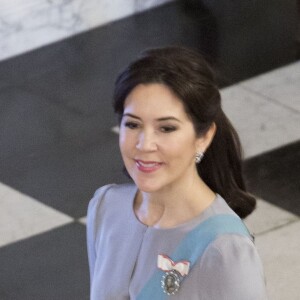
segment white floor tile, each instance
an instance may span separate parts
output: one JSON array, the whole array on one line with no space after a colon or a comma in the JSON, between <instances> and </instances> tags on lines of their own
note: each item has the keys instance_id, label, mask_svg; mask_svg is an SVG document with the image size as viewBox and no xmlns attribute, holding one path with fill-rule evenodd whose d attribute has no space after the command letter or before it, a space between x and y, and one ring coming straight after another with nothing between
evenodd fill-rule
<instances>
[{"instance_id":1,"label":"white floor tile","mask_svg":"<svg viewBox=\"0 0 300 300\"><path fill-rule=\"evenodd\" d=\"M221 90L223 105L223 109L239 133L244 149L246 158L252 156L259 154L298 140L300 135L299 130L300 118L300 114L299 114L267 100L263 97L244 89L238 85L235 85Z\"/></svg>"},{"instance_id":2,"label":"white floor tile","mask_svg":"<svg viewBox=\"0 0 300 300\"><path fill-rule=\"evenodd\" d=\"M300 228L300 221L299 221L262 235L256 239L256 245L257 247L263 262L267 283L267 287L270 300L281 300L285 299L292 300L298 300L300 291L299 283L300 273L300 257L299 253L300 245L300 240L299 236Z\"/></svg>"},{"instance_id":3,"label":"white floor tile","mask_svg":"<svg viewBox=\"0 0 300 300\"><path fill-rule=\"evenodd\" d=\"M295 215L278 207L263 200L259 199L257 201L257 207L255 211L249 216L245 220L245 222L250 231L256 235L263 233L282 226L290 223L294 221L300 219Z\"/></svg>"},{"instance_id":4,"label":"white floor tile","mask_svg":"<svg viewBox=\"0 0 300 300\"><path fill-rule=\"evenodd\" d=\"M0 246L3 246L16 241L44 232L73 221L72 218L25 195L17 191L2 184L0 185ZM2 191L6 191L3 194Z\"/></svg>"},{"instance_id":5,"label":"white floor tile","mask_svg":"<svg viewBox=\"0 0 300 300\"><path fill-rule=\"evenodd\" d=\"M8 186L0 182L0 199L5 196L5 195L11 191L11 188Z\"/></svg>"},{"instance_id":6,"label":"white floor tile","mask_svg":"<svg viewBox=\"0 0 300 300\"><path fill-rule=\"evenodd\" d=\"M273 99L281 104L290 108L296 110L300 113L300 61L290 65L280 68L262 75L256 77L252 79L242 82L241 85L251 90L259 93Z\"/></svg>"},{"instance_id":7,"label":"white floor tile","mask_svg":"<svg viewBox=\"0 0 300 300\"><path fill-rule=\"evenodd\" d=\"M80 218L79 221L81 223L85 225L86 225L86 217L82 217L84 218Z\"/></svg>"},{"instance_id":8,"label":"white floor tile","mask_svg":"<svg viewBox=\"0 0 300 300\"><path fill-rule=\"evenodd\" d=\"M119 126L115 126L111 128L111 131L116 134L119 134L120 133L120 129Z\"/></svg>"}]
</instances>

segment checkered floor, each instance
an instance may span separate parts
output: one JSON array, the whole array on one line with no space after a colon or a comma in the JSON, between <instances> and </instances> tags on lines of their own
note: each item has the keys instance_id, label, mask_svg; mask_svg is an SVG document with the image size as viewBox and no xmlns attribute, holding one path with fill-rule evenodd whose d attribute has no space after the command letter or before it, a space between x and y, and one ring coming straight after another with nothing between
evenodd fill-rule
<instances>
[{"instance_id":1,"label":"checkered floor","mask_svg":"<svg viewBox=\"0 0 300 300\"><path fill-rule=\"evenodd\" d=\"M92 54L99 60L87 60L95 48L87 47L98 43L110 30L112 35L115 27L108 27L105 31L86 33L80 37L80 43L61 42L5 62L0 63L0 160L1 165L0 184L0 300L89 299L89 285L85 235L85 217L88 201L97 187L110 182L124 182L117 142L118 136L112 129L115 124L110 107L110 92L117 69L129 61L135 52L145 47L145 40L132 52L123 53L122 59L114 57L111 51L115 45L111 41L101 47L101 52ZM299 231L300 199L300 140L300 61L294 61L289 64L236 83L232 82L222 89L223 105L225 111L239 132L245 149L245 175L250 189L258 198L258 209L245 221L256 236L256 243L264 264L270 299L299 299L300 249ZM38 68L39 64L47 63L47 70ZM48 60L63 55L61 61Z\"/></svg>"}]
</instances>

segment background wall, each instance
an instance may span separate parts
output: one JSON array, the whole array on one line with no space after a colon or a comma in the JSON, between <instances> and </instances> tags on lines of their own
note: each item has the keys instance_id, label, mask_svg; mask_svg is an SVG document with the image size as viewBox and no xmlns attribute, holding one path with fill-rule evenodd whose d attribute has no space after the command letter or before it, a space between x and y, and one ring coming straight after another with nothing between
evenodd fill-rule
<instances>
[{"instance_id":1,"label":"background wall","mask_svg":"<svg viewBox=\"0 0 300 300\"><path fill-rule=\"evenodd\" d=\"M162 4L169 2L174 0L25 0L2 0L0 3L0 60L2 60L71 36L79 33L107 23Z\"/></svg>"}]
</instances>

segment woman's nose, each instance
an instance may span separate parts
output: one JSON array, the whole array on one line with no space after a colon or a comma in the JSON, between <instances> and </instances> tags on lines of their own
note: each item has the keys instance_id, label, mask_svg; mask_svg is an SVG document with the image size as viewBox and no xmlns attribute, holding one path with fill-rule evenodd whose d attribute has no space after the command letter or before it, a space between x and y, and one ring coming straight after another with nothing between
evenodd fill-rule
<instances>
[{"instance_id":1,"label":"woman's nose","mask_svg":"<svg viewBox=\"0 0 300 300\"><path fill-rule=\"evenodd\" d=\"M153 134L152 133L148 133L145 132L141 133L140 132L136 146L137 149L141 151L153 151L157 150L157 143L155 138Z\"/></svg>"}]
</instances>

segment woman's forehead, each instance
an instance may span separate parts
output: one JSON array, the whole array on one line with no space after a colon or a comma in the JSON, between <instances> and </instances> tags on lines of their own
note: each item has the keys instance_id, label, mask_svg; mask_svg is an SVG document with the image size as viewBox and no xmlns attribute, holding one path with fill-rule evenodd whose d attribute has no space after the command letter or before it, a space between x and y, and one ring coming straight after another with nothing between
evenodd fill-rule
<instances>
[{"instance_id":1,"label":"woman's forehead","mask_svg":"<svg viewBox=\"0 0 300 300\"><path fill-rule=\"evenodd\" d=\"M126 111L137 110L143 112L147 112L156 113L157 115L161 115L161 117L165 117L165 115L174 114L185 114L184 107L182 101L170 88L165 85L157 83L153 83L149 84L141 84L135 87L129 94L125 99L124 108L124 114Z\"/></svg>"}]
</instances>

